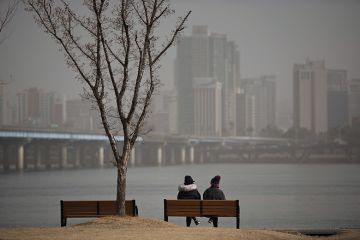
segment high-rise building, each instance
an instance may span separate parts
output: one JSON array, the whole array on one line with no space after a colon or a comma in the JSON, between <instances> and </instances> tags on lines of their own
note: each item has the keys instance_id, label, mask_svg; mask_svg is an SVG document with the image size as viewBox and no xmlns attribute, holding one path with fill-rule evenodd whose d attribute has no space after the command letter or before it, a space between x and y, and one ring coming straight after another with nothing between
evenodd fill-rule
<instances>
[{"instance_id":1,"label":"high-rise building","mask_svg":"<svg viewBox=\"0 0 360 240\"><path fill-rule=\"evenodd\" d=\"M41 110L42 112L41 100L43 96L44 92L42 89L34 88L29 88L24 91L24 93L26 97L26 117L25 121L29 124L33 126L39 126L41 121Z\"/></svg>"},{"instance_id":2,"label":"high-rise building","mask_svg":"<svg viewBox=\"0 0 360 240\"><path fill-rule=\"evenodd\" d=\"M347 74L346 70L339 70L327 69L327 103L328 109L327 107L328 121L328 129L349 125L349 110L348 91Z\"/></svg>"},{"instance_id":3,"label":"high-rise building","mask_svg":"<svg viewBox=\"0 0 360 240\"><path fill-rule=\"evenodd\" d=\"M52 125L55 127L63 127L65 123L66 116L65 115L66 112L65 107L66 107L65 102L65 96L57 96L54 103L53 110L53 115L52 120L53 118Z\"/></svg>"},{"instance_id":4,"label":"high-rise building","mask_svg":"<svg viewBox=\"0 0 360 240\"><path fill-rule=\"evenodd\" d=\"M177 120L177 112L178 114L177 107L177 99L175 91L171 90L173 91L170 91L164 92L163 98L164 104L164 110L168 115L168 133L173 134L177 134L178 132L177 127L178 129Z\"/></svg>"},{"instance_id":5,"label":"high-rise building","mask_svg":"<svg viewBox=\"0 0 360 240\"><path fill-rule=\"evenodd\" d=\"M195 78L194 81L194 129L195 135L200 136L222 136L222 87L221 83L214 78Z\"/></svg>"},{"instance_id":6,"label":"high-rise building","mask_svg":"<svg viewBox=\"0 0 360 240\"><path fill-rule=\"evenodd\" d=\"M48 127L55 126L54 123L54 108L56 100L55 92L45 92L47 93L43 93L40 97L40 125L43 127Z\"/></svg>"},{"instance_id":7,"label":"high-rise building","mask_svg":"<svg viewBox=\"0 0 360 240\"><path fill-rule=\"evenodd\" d=\"M305 64L294 64L294 126L308 129L317 134L321 133L333 128L344 126L349 124L349 93L346 70L328 69L325 68L325 61L311 61L307 60Z\"/></svg>"},{"instance_id":8,"label":"high-rise building","mask_svg":"<svg viewBox=\"0 0 360 240\"><path fill-rule=\"evenodd\" d=\"M177 134L176 127L176 112L176 97L173 91L167 90L163 90L158 95L154 96L150 106L151 110L151 113L146 120L145 126L145 130L160 134Z\"/></svg>"},{"instance_id":9,"label":"high-rise building","mask_svg":"<svg viewBox=\"0 0 360 240\"><path fill-rule=\"evenodd\" d=\"M55 92L46 92L42 89L34 88L29 88L17 94L16 119L16 124L23 125L31 127L49 127L53 125L55 121L54 118Z\"/></svg>"},{"instance_id":10,"label":"high-rise building","mask_svg":"<svg viewBox=\"0 0 360 240\"><path fill-rule=\"evenodd\" d=\"M17 94L18 98L17 99L17 124L22 125L33 127L41 127L43 122L41 117L45 114L43 112L45 109L45 104L43 104L44 96L44 92L42 89L34 88L30 88L23 91Z\"/></svg>"},{"instance_id":11,"label":"high-rise building","mask_svg":"<svg viewBox=\"0 0 360 240\"><path fill-rule=\"evenodd\" d=\"M247 123L246 112L247 107L246 102L246 95L244 89L242 89L238 87L237 89L236 96L236 135L239 136L243 136L247 135L246 128L247 130L246 123Z\"/></svg>"},{"instance_id":12,"label":"high-rise building","mask_svg":"<svg viewBox=\"0 0 360 240\"><path fill-rule=\"evenodd\" d=\"M258 78L254 78L242 79L239 85L240 87L237 93L237 119L236 123L237 135L244 135L259 136L262 130L268 127L274 127L276 124L276 85L275 76L271 75L265 75Z\"/></svg>"},{"instance_id":13,"label":"high-rise building","mask_svg":"<svg viewBox=\"0 0 360 240\"><path fill-rule=\"evenodd\" d=\"M327 75L324 61L312 61L306 60L306 64L295 64L293 70L293 80L294 112L294 126L308 129L315 133L319 133L327 131L328 125L327 86Z\"/></svg>"},{"instance_id":14,"label":"high-rise building","mask_svg":"<svg viewBox=\"0 0 360 240\"><path fill-rule=\"evenodd\" d=\"M0 80L0 125L4 125L7 124L7 109L8 97L7 93L8 91L7 87L8 83Z\"/></svg>"},{"instance_id":15,"label":"high-rise building","mask_svg":"<svg viewBox=\"0 0 360 240\"><path fill-rule=\"evenodd\" d=\"M350 83L349 90L349 107L351 124L355 123L356 122L360 122L360 79L352 79Z\"/></svg>"},{"instance_id":16,"label":"high-rise building","mask_svg":"<svg viewBox=\"0 0 360 240\"><path fill-rule=\"evenodd\" d=\"M65 124L67 128L70 128L76 130L88 131L89 130L94 130L98 129L99 123L99 119L101 119L96 116L96 111L92 110L91 104L89 102L79 99L76 99L72 100L67 100L66 103L66 122Z\"/></svg>"},{"instance_id":17,"label":"high-rise building","mask_svg":"<svg viewBox=\"0 0 360 240\"><path fill-rule=\"evenodd\" d=\"M21 125L25 124L26 114L26 96L24 92L20 92L22 93L17 93L16 108L15 125Z\"/></svg>"},{"instance_id":18,"label":"high-rise building","mask_svg":"<svg viewBox=\"0 0 360 240\"><path fill-rule=\"evenodd\" d=\"M239 77L239 52L235 43L227 40L226 35L220 34L209 34L206 26L193 26L192 32L192 36L181 36L178 41L177 50L177 56L175 62L175 84L177 92L178 112L178 132L181 134L187 134L191 135L195 133L194 124L195 119L194 112L194 94L193 87L195 78L215 78L222 86L221 114L222 120L222 135L231 136L235 135L236 114L235 87L236 82Z\"/></svg>"},{"instance_id":19,"label":"high-rise building","mask_svg":"<svg viewBox=\"0 0 360 240\"><path fill-rule=\"evenodd\" d=\"M187 36L180 36L177 45L177 56L175 60L175 85L177 93L176 95L177 101L177 132L181 134L192 135L194 132L194 109L193 104L194 100L193 93L193 67L192 62L193 58L192 49L192 38Z\"/></svg>"}]
</instances>

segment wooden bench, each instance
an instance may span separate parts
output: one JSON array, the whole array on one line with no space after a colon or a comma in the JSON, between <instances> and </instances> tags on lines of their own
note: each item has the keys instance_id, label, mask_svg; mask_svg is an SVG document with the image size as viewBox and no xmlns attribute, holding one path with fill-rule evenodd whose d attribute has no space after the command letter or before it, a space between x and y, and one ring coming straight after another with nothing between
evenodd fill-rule
<instances>
[{"instance_id":1,"label":"wooden bench","mask_svg":"<svg viewBox=\"0 0 360 240\"><path fill-rule=\"evenodd\" d=\"M239 200L170 200L164 199L164 221L168 221L168 216L183 217L208 217L212 216L217 217L236 217L236 228L239 229L240 225L240 213Z\"/></svg>"},{"instance_id":2,"label":"wooden bench","mask_svg":"<svg viewBox=\"0 0 360 240\"><path fill-rule=\"evenodd\" d=\"M60 200L61 210L61 227L66 226L67 218L84 218L99 217L111 215L116 215L116 200L110 201L104 201L106 200L98 201L94 200L90 201L66 201ZM135 200L126 200L125 205L125 209L126 215L134 216L138 216L138 210L136 205Z\"/></svg>"}]
</instances>

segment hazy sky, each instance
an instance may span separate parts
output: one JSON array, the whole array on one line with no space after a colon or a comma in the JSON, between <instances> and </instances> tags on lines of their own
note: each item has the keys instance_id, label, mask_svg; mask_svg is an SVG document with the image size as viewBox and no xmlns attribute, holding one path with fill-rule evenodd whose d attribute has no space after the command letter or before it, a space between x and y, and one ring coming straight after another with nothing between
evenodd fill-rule
<instances>
[{"instance_id":1,"label":"hazy sky","mask_svg":"<svg viewBox=\"0 0 360 240\"><path fill-rule=\"evenodd\" d=\"M181 15L187 10L193 10L185 34L189 34L192 25L208 25L210 31L225 34L239 46L241 57L241 77L255 77L265 74L273 74L277 76L279 101L283 104L281 109L291 109L292 96L292 67L294 63L303 63L305 59L318 60L324 59L327 68L346 69L350 78L360 77L360 0L354 0L188 0L172 0L177 15ZM31 16L20 6L12 22L8 27L7 32L8 38L0 47L0 79L7 80L13 75L12 89L17 92L24 88L36 86L65 93L71 97L76 97L81 90L81 85L74 80L74 74L66 68L62 53L58 53L58 48L48 36L42 32L34 22ZM164 58L161 73L166 88L171 88L173 84L173 61L175 57L175 47ZM4 0L0 0L0 8L4 7ZM164 30L169 30L170 23L165 25Z\"/></svg>"}]
</instances>

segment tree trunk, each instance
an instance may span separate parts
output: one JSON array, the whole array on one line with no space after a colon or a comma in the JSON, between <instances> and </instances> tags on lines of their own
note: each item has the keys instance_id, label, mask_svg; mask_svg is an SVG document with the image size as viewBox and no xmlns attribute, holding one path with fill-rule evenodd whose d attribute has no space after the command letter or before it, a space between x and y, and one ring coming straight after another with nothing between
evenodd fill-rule
<instances>
[{"instance_id":1,"label":"tree trunk","mask_svg":"<svg viewBox=\"0 0 360 240\"><path fill-rule=\"evenodd\" d=\"M126 178L127 168L128 162L130 158L131 148L129 147L125 147L127 148L124 148L123 154L120 160L117 164L117 210L117 214L121 216L125 216L126 214L125 210L126 190Z\"/></svg>"},{"instance_id":2,"label":"tree trunk","mask_svg":"<svg viewBox=\"0 0 360 240\"><path fill-rule=\"evenodd\" d=\"M125 199L126 181L126 174L123 170L118 168L117 185L117 214L121 216L125 216Z\"/></svg>"}]
</instances>

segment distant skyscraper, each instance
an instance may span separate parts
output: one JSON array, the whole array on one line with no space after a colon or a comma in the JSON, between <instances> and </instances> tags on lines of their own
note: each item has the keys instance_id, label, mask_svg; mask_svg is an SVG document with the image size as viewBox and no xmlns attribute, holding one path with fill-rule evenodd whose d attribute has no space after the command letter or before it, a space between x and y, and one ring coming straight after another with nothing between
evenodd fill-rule
<instances>
[{"instance_id":1,"label":"distant skyscraper","mask_svg":"<svg viewBox=\"0 0 360 240\"><path fill-rule=\"evenodd\" d=\"M26 118L25 120L31 125L35 126L39 126L40 125L41 113L41 100L44 93L42 89L34 88L30 88L25 90L26 102Z\"/></svg>"},{"instance_id":2,"label":"distant skyscraper","mask_svg":"<svg viewBox=\"0 0 360 240\"><path fill-rule=\"evenodd\" d=\"M165 134L177 134L176 115L177 111L176 110L176 97L174 91L164 90L159 93L160 94L155 96L151 104L151 110L152 114L146 119L145 128L146 130L150 130L154 133Z\"/></svg>"},{"instance_id":3,"label":"distant skyscraper","mask_svg":"<svg viewBox=\"0 0 360 240\"><path fill-rule=\"evenodd\" d=\"M349 124L349 113L348 109L349 109L348 93L347 72L344 70L333 70L329 69L327 72L327 86L328 94L327 98L328 114L328 127L329 129L337 127L344 126Z\"/></svg>"},{"instance_id":4,"label":"distant skyscraper","mask_svg":"<svg viewBox=\"0 0 360 240\"><path fill-rule=\"evenodd\" d=\"M259 78L243 79L239 83L240 89L237 94L237 135L252 135L259 136L262 130L270 126L274 127L276 124L276 87L275 76L271 75L264 75Z\"/></svg>"},{"instance_id":5,"label":"distant skyscraper","mask_svg":"<svg viewBox=\"0 0 360 240\"><path fill-rule=\"evenodd\" d=\"M29 88L18 94L17 103L17 123L20 125L30 126L37 127L42 127L42 118L43 113L42 113L44 106L42 106L42 103L44 92L42 89L34 88Z\"/></svg>"},{"instance_id":6,"label":"distant skyscraper","mask_svg":"<svg viewBox=\"0 0 360 240\"><path fill-rule=\"evenodd\" d=\"M226 35L218 34L208 34L207 26L194 26L192 32L192 36L180 36L177 47L177 56L175 62L175 84L177 92L178 112L178 132L181 134L194 134L194 123L195 119L194 112L194 94L193 87L195 78L215 78L222 86L222 111L221 115L222 119L222 135L235 135L235 124L236 119L235 112L235 84L239 76L239 51L234 43L227 40Z\"/></svg>"},{"instance_id":7,"label":"distant skyscraper","mask_svg":"<svg viewBox=\"0 0 360 240\"><path fill-rule=\"evenodd\" d=\"M56 99L55 92L47 92L43 94L42 93L40 100L40 122L41 126L46 127L50 127L55 126L54 123L54 109Z\"/></svg>"},{"instance_id":8,"label":"distant skyscraper","mask_svg":"<svg viewBox=\"0 0 360 240\"><path fill-rule=\"evenodd\" d=\"M239 136L243 136L247 135L246 129L247 129L246 125L247 121L246 114L246 97L245 90L240 88L238 88L236 94L236 135Z\"/></svg>"},{"instance_id":9,"label":"distant skyscraper","mask_svg":"<svg viewBox=\"0 0 360 240\"><path fill-rule=\"evenodd\" d=\"M178 129L177 119L178 121L177 115L178 111L177 110L177 100L176 93L173 91L169 91L165 92L163 97L164 103L164 110L168 115L168 125L169 128L167 133L174 134L178 133Z\"/></svg>"},{"instance_id":10,"label":"distant skyscraper","mask_svg":"<svg viewBox=\"0 0 360 240\"><path fill-rule=\"evenodd\" d=\"M194 78L194 118L195 116L194 125L195 135L200 136L222 136L222 96L222 85L214 78Z\"/></svg>"},{"instance_id":11,"label":"distant skyscraper","mask_svg":"<svg viewBox=\"0 0 360 240\"><path fill-rule=\"evenodd\" d=\"M99 118L96 113L97 113L94 109L93 111L91 105L92 104L87 101L78 99L73 99L75 100L67 100L66 103L66 127L69 128L76 130L80 130L84 131L95 130L99 129Z\"/></svg>"},{"instance_id":12,"label":"distant skyscraper","mask_svg":"<svg viewBox=\"0 0 360 240\"><path fill-rule=\"evenodd\" d=\"M7 96L8 89L7 87L8 83L0 80L0 125L4 125L7 124L7 110L8 94Z\"/></svg>"},{"instance_id":13,"label":"distant skyscraper","mask_svg":"<svg viewBox=\"0 0 360 240\"><path fill-rule=\"evenodd\" d=\"M352 79L351 83L350 81L349 92L349 105L351 121L352 124L356 122L360 122L360 79Z\"/></svg>"},{"instance_id":14,"label":"distant skyscraper","mask_svg":"<svg viewBox=\"0 0 360 240\"><path fill-rule=\"evenodd\" d=\"M327 118L328 120L327 93L327 76L324 61L311 61L307 60L305 64L295 64L293 70L293 80L294 112L294 126L308 129L316 133L327 132L328 126Z\"/></svg>"},{"instance_id":15,"label":"distant skyscraper","mask_svg":"<svg viewBox=\"0 0 360 240\"><path fill-rule=\"evenodd\" d=\"M17 124L33 127L50 127L54 122L54 113L53 115L55 100L55 92L46 92L42 89L34 88L30 88L25 90L22 92L17 94Z\"/></svg>"},{"instance_id":16,"label":"distant skyscraper","mask_svg":"<svg viewBox=\"0 0 360 240\"><path fill-rule=\"evenodd\" d=\"M54 106L53 109L53 113L52 120L53 118L52 124L57 127L63 127L65 122L66 117L65 114L66 113L65 110L66 105L65 104L65 96L57 96L55 100Z\"/></svg>"},{"instance_id":17,"label":"distant skyscraper","mask_svg":"<svg viewBox=\"0 0 360 240\"><path fill-rule=\"evenodd\" d=\"M16 117L15 124L17 125L21 125L25 124L26 114L26 96L24 92L22 92L17 94L16 109Z\"/></svg>"},{"instance_id":18,"label":"distant skyscraper","mask_svg":"<svg viewBox=\"0 0 360 240\"><path fill-rule=\"evenodd\" d=\"M177 92L176 97L177 95L177 122L178 126L177 129L178 133L183 134L192 135L194 132L194 109L193 105L194 101L193 92L193 67L192 62L193 58L192 49L192 38L187 36L180 36L177 45L177 56L175 62L175 85Z\"/></svg>"}]
</instances>

